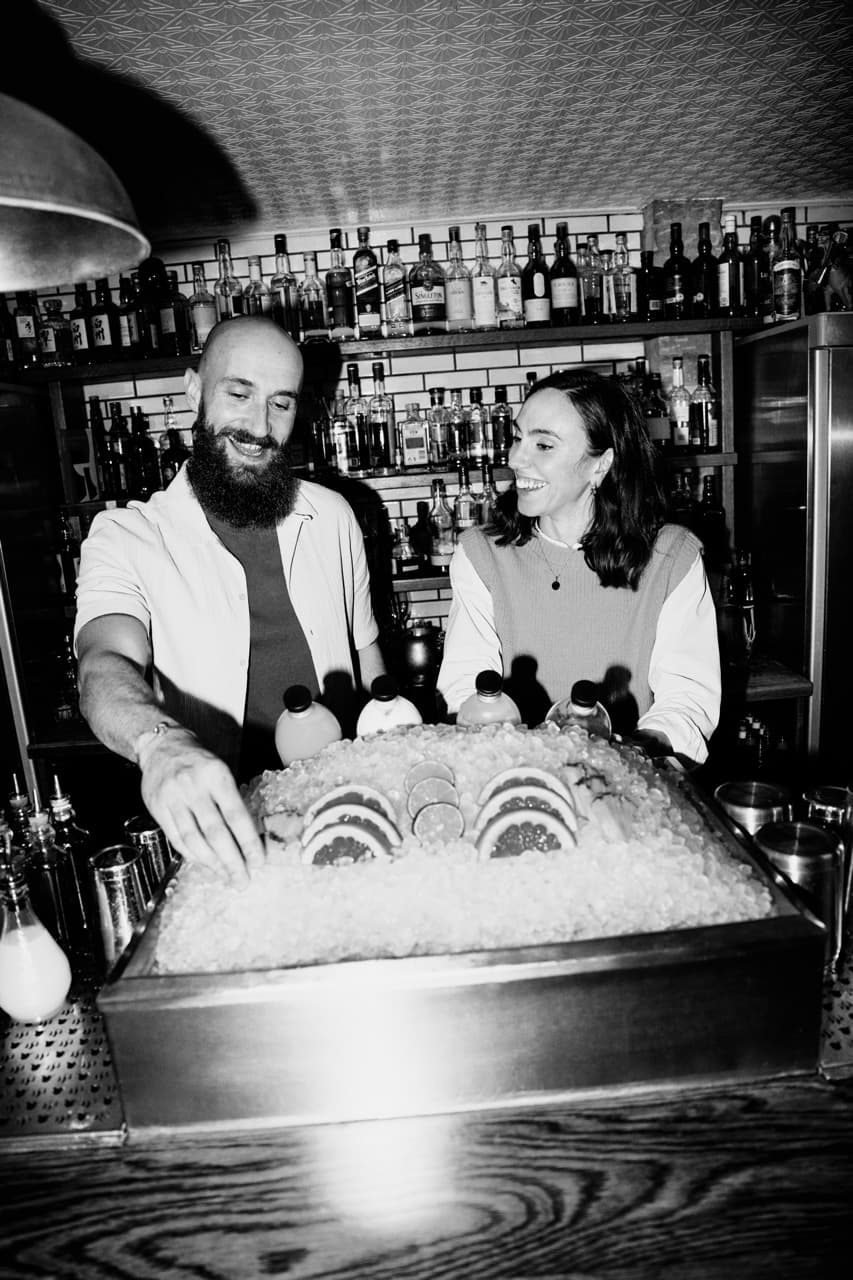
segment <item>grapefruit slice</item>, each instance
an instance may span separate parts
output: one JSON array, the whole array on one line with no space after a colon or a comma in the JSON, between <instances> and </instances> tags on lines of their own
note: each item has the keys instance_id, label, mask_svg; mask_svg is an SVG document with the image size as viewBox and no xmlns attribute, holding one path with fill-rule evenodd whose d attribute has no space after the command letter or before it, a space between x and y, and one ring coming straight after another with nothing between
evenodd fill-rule
<instances>
[{"instance_id":1,"label":"grapefruit slice","mask_svg":"<svg viewBox=\"0 0 853 1280\"><path fill-rule=\"evenodd\" d=\"M412 819L416 816L419 810L427 804L439 802L447 803L458 807L459 796L454 784L442 777L428 776L415 783L408 794L407 803L407 810Z\"/></svg>"},{"instance_id":2,"label":"grapefruit slice","mask_svg":"<svg viewBox=\"0 0 853 1280\"><path fill-rule=\"evenodd\" d=\"M455 777L453 769L444 762L432 759L424 759L411 767L405 777L405 787L408 792L421 780L431 777L442 778L451 783L455 783Z\"/></svg>"},{"instance_id":3,"label":"grapefruit slice","mask_svg":"<svg viewBox=\"0 0 853 1280\"><path fill-rule=\"evenodd\" d=\"M465 828L464 816L458 806L447 802L438 801L425 804L418 811L413 820L413 832L421 840L439 843L445 843L461 837Z\"/></svg>"},{"instance_id":4,"label":"grapefruit slice","mask_svg":"<svg viewBox=\"0 0 853 1280\"><path fill-rule=\"evenodd\" d=\"M337 786L325 793L310 804L304 813L304 822L307 827L320 811L339 801L344 801L367 806L383 813L392 823L396 823L396 815L392 802L384 793L367 783L345 783Z\"/></svg>"},{"instance_id":5,"label":"grapefruit slice","mask_svg":"<svg viewBox=\"0 0 853 1280\"><path fill-rule=\"evenodd\" d=\"M302 856L303 863L319 866L340 866L371 859L386 861L390 858L388 848L379 830L360 822L340 822L318 829L303 847Z\"/></svg>"},{"instance_id":6,"label":"grapefruit slice","mask_svg":"<svg viewBox=\"0 0 853 1280\"><path fill-rule=\"evenodd\" d=\"M477 836L494 816L504 811L535 810L553 813L559 817L570 832L577 833L577 817L574 807L558 792L539 785L530 785L526 784L506 787L495 792L480 809L472 830L472 835Z\"/></svg>"},{"instance_id":7,"label":"grapefruit slice","mask_svg":"<svg viewBox=\"0 0 853 1280\"><path fill-rule=\"evenodd\" d=\"M546 852L571 849L575 843L573 835L558 816L552 812L531 810L510 810L496 814L480 832L476 842L478 853L481 859L516 856L528 851Z\"/></svg>"},{"instance_id":8,"label":"grapefruit slice","mask_svg":"<svg viewBox=\"0 0 853 1280\"><path fill-rule=\"evenodd\" d=\"M478 798L478 803L481 807L499 790L518 785L538 785L558 793L567 803L572 804L572 798L570 790L558 775L552 771L531 765L515 765L496 774L485 784Z\"/></svg>"},{"instance_id":9,"label":"grapefruit slice","mask_svg":"<svg viewBox=\"0 0 853 1280\"><path fill-rule=\"evenodd\" d=\"M382 812L363 803L341 800L333 803L320 810L303 830L301 838L304 845L311 840L315 833L326 827L340 823L366 824L372 829L381 832L390 847L401 844L402 837L395 823Z\"/></svg>"}]
</instances>

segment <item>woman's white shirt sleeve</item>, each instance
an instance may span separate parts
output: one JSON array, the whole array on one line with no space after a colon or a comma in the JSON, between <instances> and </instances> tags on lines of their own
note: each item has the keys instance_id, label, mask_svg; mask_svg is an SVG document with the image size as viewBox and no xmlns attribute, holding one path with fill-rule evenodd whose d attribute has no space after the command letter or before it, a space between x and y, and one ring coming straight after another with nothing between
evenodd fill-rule
<instances>
[{"instance_id":1,"label":"woman's white shirt sleeve","mask_svg":"<svg viewBox=\"0 0 853 1280\"><path fill-rule=\"evenodd\" d=\"M455 549L450 565L450 579L452 590L452 601L446 629L443 657L438 679L438 688L446 702L448 711L454 714L467 697L474 693L476 675L485 668L502 672L503 668L501 647L495 626L492 595L475 570L462 545Z\"/></svg>"},{"instance_id":2,"label":"woman's white shirt sleeve","mask_svg":"<svg viewBox=\"0 0 853 1280\"><path fill-rule=\"evenodd\" d=\"M639 719L638 728L665 733L675 751L699 763L708 757L707 741L718 724L721 692L720 662L715 608L701 556L697 556L684 577L666 599L659 614L649 671L649 683L653 696L653 706Z\"/></svg>"}]
</instances>

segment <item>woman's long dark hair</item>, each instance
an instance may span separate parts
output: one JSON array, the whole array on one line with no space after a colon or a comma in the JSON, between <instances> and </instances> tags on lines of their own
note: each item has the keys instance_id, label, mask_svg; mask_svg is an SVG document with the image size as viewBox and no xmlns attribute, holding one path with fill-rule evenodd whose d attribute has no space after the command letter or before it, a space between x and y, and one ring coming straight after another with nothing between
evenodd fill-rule
<instances>
[{"instance_id":1,"label":"woman's long dark hair","mask_svg":"<svg viewBox=\"0 0 853 1280\"><path fill-rule=\"evenodd\" d=\"M589 454L600 457L607 449L613 449L613 463L594 494L594 515L589 529L580 541L586 564L597 574L602 585L636 589L665 517L665 500L658 476L657 461L638 402L616 379L585 370L559 371L534 384L525 400L549 388L562 392L580 415L587 437ZM517 493L514 486L499 497L492 524L485 530L501 545L523 545L534 535L534 522L517 511Z\"/></svg>"}]
</instances>

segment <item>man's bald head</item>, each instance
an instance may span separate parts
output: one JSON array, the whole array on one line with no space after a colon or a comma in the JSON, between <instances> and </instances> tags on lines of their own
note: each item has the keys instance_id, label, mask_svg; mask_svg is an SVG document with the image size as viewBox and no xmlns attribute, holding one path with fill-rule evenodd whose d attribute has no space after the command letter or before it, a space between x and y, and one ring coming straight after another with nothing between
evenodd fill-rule
<instances>
[{"instance_id":1,"label":"man's bald head","mask_svg":"<svg viewBox=\"0 0 853 1280\"><path fill-rule=\"evenodd\" d=\"M303 362L298 346L278 325L267 316L239 316L219 321L209 332L199 364L199 374L203 381L207 372L221 360L224 356L247 345L261 344L270 354L271 359L276 359L277 351L282 359L297 360L299 369L299 384L301 385Z\"/></svg>"}]
</instances>

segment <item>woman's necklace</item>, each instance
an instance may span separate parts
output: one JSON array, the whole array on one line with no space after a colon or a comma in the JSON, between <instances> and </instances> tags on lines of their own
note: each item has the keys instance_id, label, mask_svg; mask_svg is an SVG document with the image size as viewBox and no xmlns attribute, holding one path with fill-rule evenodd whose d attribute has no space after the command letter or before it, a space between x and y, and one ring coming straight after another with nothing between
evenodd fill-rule
<instances>
[{"instance_id":1,"label":"woman's necklace","mask_svg":"<svg viewBox=\"0 0 853 1280\"><path fill-rule=\"evenodd\" d=\"M561 584L560 579L562 571L556 571L551 564L544 550L543 541L548 541L567 550L578 550L579 544L572 545L550 538L540 530L539 525L537 520L535 527L535 531L537 536L537 545L549 571L553 574L553 579L551 583L551 588L554 592L560 590Z\"/></svg>"}]
</instances>

